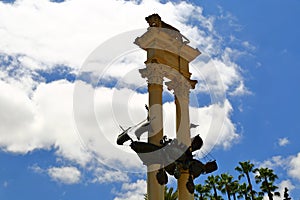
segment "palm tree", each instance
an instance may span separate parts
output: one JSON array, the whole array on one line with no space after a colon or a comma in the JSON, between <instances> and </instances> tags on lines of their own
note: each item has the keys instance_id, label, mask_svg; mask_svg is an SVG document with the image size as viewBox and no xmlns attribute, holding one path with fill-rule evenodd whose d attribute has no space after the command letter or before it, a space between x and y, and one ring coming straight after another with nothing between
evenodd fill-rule
<instances>
[{"instance_id":1,"label":"palm tree","mask_svg":"<svg viewBox=\"0 0 300 200\"><path fill-rule=\"evenodd\" d=\"M236 180L232 182L230 186L231 190L231 195L232 195L234 200L238 199L237 198L237 196L236 196L239 190L239 182Z\"/></svg>"},{"instance_id":2,"label":"palm tree","mask_svg":"<svg viewBox=\"0 0 300 200\"><path fill-rule=\"evenodd\" d=\"M239 181L242 177L245 177L246 176L250 192L252 200L256 199L255 198L254 195L255 191L253 191L253 190L250 177L250 173L253 173L254 171L254 164L250 163L250 161L246 161L244 162L239 162L239 166L238 166L234 169L240 173L240 175L238 177Z\"/></svg>"},{"instance_id":3,"label":"palm tree","mask_svg":"<svg viewBox=\"0 0 300 200\"><path fill-rule=\"evenodd\" d=\"M224 173L220 175L220 178L217 183L218 184L218 188L223 194L227 194L228 200L231 200L231 186L233 182L232 179L233 181L233 176L232 176L227 173Z\"/></svg>"},{"instance_id":4,"label":"palm tree","mask_svg":"<svg viewBox=\"0 0 300 200\"><path fill-rule=\"evenodd\" d=\"M265 193L267 193L269 198L269 200L273 200L273 196L280 196L280 193L274 191L278 189L278 187L274 185L274 181L279 177L275 174L274 174L273 170L268 168L258 168L253 171L258 172L258 173L255 177L256 183L260 183L261 181L261 185L260 187L261 191L260 194L262 195Z\"/></svg>"},{"instance_id":5,"label":"palm tree","mask_svg":"<svg viewBox=\"0 0 300 200\"><path fill-rule=\"evenodd\" d=\"M210 175L212 176L208 176L206 180L205 181L205 182L210 189L213 189L213 197L214 199L218 199L217 188L216 188L218 180L221 178L218 176Z\"/></svg>"},{"instance_id":6,"label":"palm tree","mask_svg":"<svg viewBox=\"0 0 300 200\"><path fill-rule=\"evenodd\" d=\"M196 192L195 195L195 199L202 200L207 200L207 198L210 192L210 190L209 186L200 184L197 184L195 187Z\"/></svg>"},{"instance_id":7,"label":"palm tree","mask_svg":"<svg viewBox=\"0 0 300 200\"><path fill-rule=\"evenodd\" d=\"M238 190L238 198L243 198L243 196L245 200L249 200L250 198L248 196L249 188L246 183L243 183L239 185Z\"/></svg>"},{"instance_id":8,"label":"palm tree","mask_svg":"<svg viewBox=\"0 0 300 200\"><path fill-rule=\"evenodd\" d=\"M169 190L167 186L165 186L164 197L165 195L165 200L177 200L178 196L178 194L177 189L174 193L173 191L175 189L172 187L169 188Z\"/></svg>"},{"instance_id":9,"label":"palm tree","mask_svg":"<svg viewBox=\"0 0 300 200\"><path fill-rule=\"evenodd\" d=\"M164 191L164 199L167 200L177 200L178 198L178 194L177 189L174 193L173 191L174 189L173 187L167 188L169 187L165 186ZM144 194L144 200L148 200L148 195L146 194Z\"/></svg>"}]
</instances>

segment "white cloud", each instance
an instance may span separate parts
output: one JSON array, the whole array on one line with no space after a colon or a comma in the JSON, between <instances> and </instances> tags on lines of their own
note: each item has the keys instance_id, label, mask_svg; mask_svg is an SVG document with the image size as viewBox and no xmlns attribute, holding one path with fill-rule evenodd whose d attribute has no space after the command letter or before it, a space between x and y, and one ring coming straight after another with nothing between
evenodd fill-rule
<instances>
[{"instance_id":1,"label":"white cloud","mask_svg":"<svg viewBox=\"0 0 300 200\"><path fill-rule=\"evenodd\" d=\"M129 170L144 170L141 162L128 146L116 146L116 137L120 132L119 125L127 127L139 122L147 117L144 106L148 101L148 96L124 87L116 88L109 88L101 87L94 90L91 86L80 81L75 82L81 87L83 92L78 96L73 97L75 83L71 83L64 80L47 83L37 83L31 76L35 69L46 69L57 64L63 64L77 68L82 64L91 51L104 41L119 33L138 28L146 28L145 15L156 13L160 13L164 21L171 23L182 31L191 40L191 44L205 52L207 57L218 54L215 58L208 61L196 61L195 65L200 68L192 71L194 78L202 80L197 86L196 91L216 94L221 97L214 100L211 105L200 108L190 107L191 122L201 125L191 134L200 133L205 141L205 149L209 150L215 145L229 148L239 137L230 116L233 111L231 103L225 98L225 94L230 92L234 95L245 94L246 89L238 65L232 61L232 57L240 53L228 48L225 52L220 54L220 38L214 31L214 17L205 18L202 14L202 8L183 2L177 4L169 2L164 5L155 0L143 1L139 5L129 1L102 1L92 0L88 2L81 0L67 1L59 4L44 0L21 0L12 5L0 3L0 52L11 55L22 55L14 65L19 67L28 74L21 73L16 77L11 77L6 70L0 70L0 88L2 92L0 96L1 120L0 133L0 147L8 152L25 154L36 149L49 149L54 147L58 157L73 161L84 167L96 158L100 163L108 165L117 171L104 171L96 165L94 182L104 182L110 179L121 181L128 181L127 175L119 173L118 168ZM140 52L125 55L126 60L121 57L106 72L103 76L117 78L119 84L131 84L137 87L145 86L147 82L138 75L137 68L144 66L145 54ZM76 172L76 168L50 168L47 173L56 180L70 182L79 179L81 175ZM175 111L173 103L164 103L165 131L170 138L175 137L174 122ZM194 26L186 24L190 18L197 20L206 31ZM60 179L64 170L70 170L73 175L64 179ZM82 104L77 108L73 101L78 101ZM110 10L119 10L117 15ZM142 188L135 186L140 192ZM137 183L144 185L143 181Z\"/></svg>"},{"instance_id":2,"label":"white cloud","mask_svg":"<svg viewBox=\"0 0 300 200\"><path fill-rule=\"evenodd\" d=\"M279 138L278 141L278 145L281 146L285 146L291 142L287 139L289 138L283 137L285 138Z\"/></svg>"},{"instance_id":3,"label":"white cloud","mask_svg":"<svg viewBox=\"0 0 300 200\"><path fill-rule=\"evenodd\" d=\"M34 121L34 105L26 95L26 94L19 89L13 86L0 81L1 94L0 95L0 107L1 111L0 118L1 122L0 131L0 145L1 147L5 146L7 151L18 152L22 152L25 148L32 151L35 147L31 144L30 140L24 132L29 129L33 129L32 124ZM5 144L11 144L8 146Z\"/></svg>"},{"instance_id":4,"label":"white cloud","mask_svg":"<svg viewBox=\"0 0 300 200\"><path fill-rule=\"evenodd\" d=\"M38 84L33 78L36 74L36 73L29 69L23 66L23 64L20 59L16 58L17 57L6 55L2 55L0 52L0 80L2 80L12 85L17 88L22 89L20 90L25 91L30 95L32 91Z\"/></svg>"},{"instance_id":5,"label":"white cloud","mask_svg":"<svg viewBox=\"0 0 300 200\"><path fill-rule=\"evenodd\" d=\"M80 0L67 1L59 4L51 2L47 0L21 0L14 4L8 4L0 3L3 12L0 15L2 21L0 21L1 29L0 36L5 39L1 41L0 46L5 47L0 51L10 54L19 54L24 55L22 59L25 65L33 69L40 68L45 68L44 64L39 66L39 63L47 63L48 66L61 63L72 66L79 67L90 53L100 44L113 36L126 31L141 28L146 28L147 25L144 19L145 14L160 13L164 21L171 23L182 31L191 41L193 46L195 45L208 56L231 52L231 56L239 55L239 52L230 48L222 50L220 45L222 40L220 36L215 33L214 26L215 17L204 17L202 8L185 2L175 3L170 2L163 4L155 0L141 1L140 5L130 1L102 1L92 0L88 2ZM196 20L201 28L194 25L188 24L190 19ZM118 15L108 11L118 9ZM22 24L18 23L22 20Z\"/></svg>"},{"instance_id":6,"label":"white cloud","mask_svg":"<svg viewBox=\"0 0 300 200\"><path fill-rule=\"evenodd\" d=\"M280 192L280 197L274 196L274 198L273 196L274 200L282 200L284 196L285 187L286 189L287 187L289 191L289 195L290 193L295 187L291 182L290 180L284 180L282 181L278 184L278 190L276 191Z\"/></svg>"},{"instance_id":7,"label":"white cloud","mask_svg":"<svg viewBox=\"0 0 300 200\"><path fill-rule=\"evenodd\" d=\"M281 157L283 156L277 155L279 156L274 156L269 159L266 160L260 163L259 164L259 169L260 167L267 168L274 168L279 167L286 168L287 164L289 163L289 159L287 158Z\"/></svg>"},{"instance_id":8,"label":"white cloud","mask_svg":"<svg viewBox=\"0 0 300 200\"><path fill-rule=\"evenodd\" d=\"M168 22L174 22L177 27L182 28L187 26L184 25L191 16L200 21L207 29L212 29L212 20L205 18L202 14L202 8L183 2L176 4L171 2L163 4L155 0L142 1L140 4L136 4L132 1L112 1L108 0L104 1L91 0L87 3L86 1L78 0L66 1L59 4L51 2L47 0L21 0L13 4L8 4L0 3L0 10L1 26L0 37L4 39L0 41L1 51L10 54L23 54L42 62L50 64L63 63L72 66L79 67L91 51L97 47L100 43L113 36L122 32L139 28L145 28L146 24L144 17L149 14L156 13L161 13L163 19ZM110 10L119 10L117 15Z\"/></svg>"},{"instance_id":9,"label":"white cloud","mask_svg":"<svg viewBox=\"0 0 300 200\"><path fill-rule=\"evenodd\" d=\"M200 55L199 59L192 63L192 67L191 70L192 74L192 78L197 80L200 82L196 86L196 92L204 92L209 94L216 101L223 101L226 97L227 94L234 96L239 96L251 94L251 93L245 86L243 78L241 74L240 66L239 66L231 60L233 56L226 51L222 54L222 58L214 58L207 61L202 61Z\"/></svg>"},{"instance_id":10,"label":"white cloud","mask_svg":"<svg viewBox=\"0 0 300 200\"><path fill-rule=\"evenodd\" d=\"M143 22L142 17L140 21L133 19L133 15L124 15L130 9L136 10L136 6L132 2L114 1L108 1L104 2L94 1L85 2L80 0L68 1L59 4L44 0L22 0L12 5L1 3L0 8L3 12L0 14L2 21L2 28L0 33L2 39L1 46L6 48L1 50L11 54L25 54L37 60L49 63L63 63L72 66L80 66L86 56L100 43L105 39L124 31L140 27ZM115 16L114 12L110 12L111 8L117 9L119 14ZM128 24L134 20L135 23ZM20 19L23 23L18 23ZM137 15L139 12L135 12Z\"/></svg>"},{"instance_id":11,"label":"white cloud","mask_svg":"<svg viewBox=\"0 0 300 200\"><path fill-rule=\"evenodd\" d=\"M146 187L147 189L146 181L144 180L137 180L136 182L132 183L125 183L122 185L121 192L115 192L117 196L117 197L114 198L114 200L139 200L144 199L144 194L146 194Z\"/></svg>"},{"instance_id":12,"label":"white cloud","mask_svg":"<svg viewBox=\"0 0 300 200\"><path fill-rule=\"evenodd\" d=\"M247 48L253 51L254 49L255 51L256 47L252 45L249 41L246 41L242 42L242 45Z\"/></svg>"},{"instance_id":13,"label":"white cloud","mask_svg":"<svg viewBox=\"0 0 300 200\"><path fill-rule=\"evenodd\" d=\"M85 129L90 131L81 130L80 134L88 149L95 151L103 163L104 162L110 166L120 170L129 169L134 169L140 171L141 163L137 156L129 147L116 145L116 140L117 136L120 132L119 125L127 127L135 125L145 119L147 115L144 106L147 102L148 95L136 93L135 91L127 89L119 89L97 88L95 92L95 110L98 124L101 132L100 136L97 126L95 130L90 129L96 126L90 124ZM233 143L238 141L239 137L233 123L230 119L232 108L228 100L221 104L213 104L209 106L200 108L190 107L190 115L191 123L200 124L191 134L193 136L200 134L204 141L206 151L210 151L214 145L225 148L229 148ZM173 102L163 104L164 126L164 134L171 138L175 138L175 106ZM84 119L77 121L77 127L81 123L85 123ZM110 149L109 153L103 150L103 149ZM131 133L131 137L135 139L134 134ZM146 133L142 138L145 139ZM88 95L80 95L85 97ZM91 87L87 85L84 87ZM93 120L87 120L91 122Z\"/></svg>"},{"instance_id":14,"label":"white cloud","mask_svg":"<svg viewBox=\"0 0 300 200\"><path fill-rule=\"evenodd\" d=\"M48 149L53 146L57 147L56 155L75 161L83 166L92 159L90 152L91 149L103 163L120 168L125 166L129 169L137 168L141 168L141 163L135 154L127 147L120 147L115 144L117 135L120 133L119 124L123 126L131 126L146 118L146 112L143 105L147 103L147 94L140 94L128 89L119 89L97 88L95 92L95 97L89 99L87 95L83 94L77 98L82 98L82 106L87 107L93 99L95 102L95 110L81 110L79 117L74 123L73 108L73 92L74 84L66 81L58 81L47 84L40 84L34 92L32 99L28 98L24 92L8 84L1 82L2 91L6 91L0 95L1 102L0 106L3 106L4 113L11 113L9 116L5 115L1 115L1 120L6 122L1 126L1 130L0 144L6 151L20 153L26 153L38 148ZM190 108L191 122L201 125L196 130L204 139L209 150L214 144L221 145L225 148L230 147L231 143L238 138L233 124L230 119L230 114L233 110L230 104L227 100L223 105L215 104L207 107L199 108ZM174 121L175 111L173 102L164 104L166 129L165 132L169 137L174 138L175 136L174 125L170 122ZM85 92L92 91L92 86L82 83ZM102 135L99 135L99 125ZM82 125L84 129L78 129ZM103 149L111 149L107 152ZM75 134L78 130L79 135ZM82 141L85 147L81 145Z\"/></svg>"},{"instance_id":15,"label":"white cloud","mask_svg":"<svg viewBox=\"0 0 300 200\"><path fill-rule=\"evenodd\" d=\"M249 88L246 88L243 81L240 81L237 87L233 89L235 90L229 93L231 96L238 96L249 95L253 93L247 89Z\"/></svg>"},{"instance_id":16,"label":"white cloud","mask_svg":"<svg viewBox=\"0 0 300 200\"><path fill-rule=\"evenodd\" d=\"M39 165L38 167L38 164L34 164L34 165L29 167L29 169L36 173L41 173L39 174L43 173L47 173L47 170L42 169Z\"/></svg>"},{"instance_id":17,"label":"white cloud","mask_svg":"<svg viewBox=\"0 0 300 200\"><path fill-rule=\"evenodd\" d=\"M56 155L63 158L74 161L83 166L95 158L101 162L117 169L133 171L143 171L142 163L129 147L116 145L116 140L117 136L120 132L119 125L126 127L134 125L146 118L146 112L143 105L147 103L148 94L141 94L129 89L121 89L97 88L94 95L90 100L88 95L84 94L77 97L82 99L82 107L88 107L93 100L95 104L91 111L83 109L74 121L73 110L73 95L74 83L70 83L66 81L57 81L46 84L40 84L34 92L32 99L28 98L24 92L5 83L2 83L2 91L7 91L0 95L2 109L7 109L6 113L11 113L9 116L5 115L1 116L2 121L8 121L1 126L1 132L0 143L3 149L10 152L21 153L26 153L35 149L49 149L53 146L57 148ZM217 104L201 108L190 108L191 122L201 125L194 132L194 134L200 133L204 140L206 149L210 149L215 145L220 145L226 148L230 147L231 143L239 137L235 132L235 128L229 117L232 110L231 104L227 101L222 105ZM165 133L171 138L175 138L174 124L175 108L173 103L167 103L164 105L165 125ZM82 82L80 83L86 93L93 92L93 88L89 85ZM115 172L107 175L113 175L119 173ZM124 176L121 180L127 180ZM105 150L110 148L110 152Z\"/></svg>"},{"instance_id":18,"label":"white cloud","mask_svg":"<svg viewBox=\"0 0 300 200\"><path fill-rule=\"evenodd\" d=\"M296 156L292 156L290 161L289 164L288 174L292 177L296 179L300 180L300 154L299 152Z\"/></svg>"},{"instance_id":19,"label":"white cloud","mask_svg":"<svg viewBox=\"0 0 300 200\"><path fill-rule=\"evenodd\" d=\"M200 70L203 71L204 79L208 85L215 92L220 91L224 93L230 88L232 89L232 94L246 94L247 92L236 64L230 61L230 59L241 53L228 47L222 51L220 44L222 40L214 31L214 17L204 17L202 8L183 2L162 4L155 0L143 1L139 4L128 1L113 1L101 2L94 0L87 2L80 0L67 1L59 4L45 0L37 1L21 0L15 5L0 3L3 8L2 16L12 16L3 18L2 38L6 38L0 46L7 46L2 51L10 54L15 53L24 55L22 61L24 65L34 69L39 68L45 68L45 65L40 63L47 63L48 68L52 64L63 63L67 65L79 67L92 50L104 41L112 36L128 30L132 30L138 28L146 28L147 24L144 20L145 12L150 14L154 12L161 13L163 20L176 26L190 39L193 45L195 45L208 56L215 55L223 56L222 60L216 59L212 62L206 63L195 63L199 66L204 65ZM133 59L131 58L127 64L119 67L119 69L132 69L132 66L139 65L137 61L141 64L141 59ZM137 83L133 77L136 73L132 74L122 78L130 83L142 84L139 78ZM201 28L187 24L189 19L197 20ZM26 27L25 32L23 27L16 23L21 17ZM111 8L118 9L118 15L108 12ZM119 74L124 74L122 70L117 70L117 76L112 72L113 77L119 78ZM216 73L211 73L211 64L217 67ZM216 75L221 77L220 81L216 79Z\"/></svg>"},{"instance_id":20,"label":"white cloud","mask_svg":"<svg viewBox=\"0 0 300 200\"><path fill-rule=\"evenodd\" d=\"M81 173L77 168L73 167L53 167L48 169L48 175L55 181L66 184L75 184L80 182L81 174Z\"/></svg>"},{"instance_id":21,"label":"white cloud","mask_svg":"<svg viewBox=\"0 0 300 200\"><path fill-rule=\"evenodd\" d=\"M90 158L90 155L86 152L82 146L79 138L75 133L76 128L74 124L72 112L73 108L72 104L73 84L66 81L59 81L48 84L40 84L34 93L31 99L25 94L25 92L13 86L0 81L0 87L2 92L0 95L0 106L2 111L0 116L0 120L2 121L0 128L0 145L5 151L17 153L26 153L38 149L49 149L53 147L57 147L57 154L71 160L75 160L82 165L85 165Z\"/></svg>"},{"instance_id":22,"label":"white cloud","mask_svg":"<svg viewBox=\"0 0 300 200\"><path fill-rule=\"evenodd\" d=\"M290 193L294 188L295 190L295 187L290 180L282 180L279 184L275 184L278 186L278 189L275 191L280 193L280 196L275 196L274 194L273 199L276 200L280 200L284 199L284 194L285 188L288 188L289 192L290 195ZM266 200L268 200L269 199L267 194L265 194L263 199Z\"/></svg>"},{"instance_id":23,"label":"white cloud","mask_svg":"<svg viewBox=\"0 0 300 200\"><path fill-rule=\"evenodd\" d=\"M298 155L286 156L287 157L279 156L274 156L271 158L262 162L257 164L259 168L262 167L274 169L275 168L280 169L280 168L284 170L288 177L292 178L290 179L283 180L280 178L284 176L282 173L279 178L282 180L279 184L279 188L278 190L281 194L281 198L276 198L277 200L282 199L284 192L284 188L287 187L290 191L296 188L294 180L300 180L300 153L296 154Z\"/></svg>"},{"instance_id":24,"label":"white cloud","mask_svg":"<svg viewBox=\"0 0 300 200\"><path fill-rule=\"evenodd\" d=\"M91 181L94 183L96 182L101 183L121 182L128 182L129 180L129 178L126 171L115 171L109 170L102 168L97 168L94 170L94 174L95 178Z\"/></svg>"},{"instance_id":25,"label":"white cloud","mask_svg":"<svg viewBox=\"0 0 300 200\"><path fill-rule=\"evenodd\" d=\"M223 104L218 104L216 103L205 107L199 108L190 108L191 123L200 124L196 129L192 130L194 134L200 134L204 141L204 145L203 149L209 152L215 145L223 147L225 149L230 148L233 143L238 142L239 136L236 132L235 126L231 120L230 117L232 111L232 107L229 101L226 100Z\"/></svg>"}]
</instances>

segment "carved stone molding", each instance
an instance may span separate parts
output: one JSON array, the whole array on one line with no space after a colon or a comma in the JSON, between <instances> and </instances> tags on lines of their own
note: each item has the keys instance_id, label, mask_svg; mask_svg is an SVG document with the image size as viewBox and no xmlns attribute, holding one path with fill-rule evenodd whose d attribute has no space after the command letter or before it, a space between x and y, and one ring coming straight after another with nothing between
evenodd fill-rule
<instances>
[{"instance_id":1,"label":"carved stone molding","mask_svg":"<svg viewBox=\"0 0 300 200\"><path fill-rule=\"evenodd\" d=\"M164 77L171 80L172 81L166 82L166 84L169 90L174 90L174 96L175 94L178 98L182 98L187 100L189 99L189 95L190 89L194 88L197 81L192 80L188 79L182 74L174 69L166 65L158 63L146 63L146 68L138 70L143 78L148 78L147 82L150 84L157 84L162 85Z\"/></svg>"},{"instance_id":2,"label":"carved stone molding","mask_svg":"<svg viewBox=\"0 0 300 200\"><path fill-rule=\"evenodd\" d=\"M168 82L166 82L166 84L169 90L173 90L174 91L174 95L178 98L189 101L189 97L190 89L194 88L193 87L190 82L190 81L185 78L182 76L177 76L176 79L174 79Z\"/></svg>"},{"instance_id":3,"label":"carved stone molding","mask_svg":"<svg viewBox=\"0 0 300 200\"><path fill-rule=\"evenodd\" d=\"M142 35L141 37L137 37L134 43L144 50L151 49L158 49L165 50L180 56L190 62L202 53L199 50L192 47L188 45L184 41L184 43L178 40L174 39L171 35L166 33L166 32L170 32L170 30L164 31L163 32L161 28L160 28L153 27L149 28L147 32Z\"/></svg>"},{"instance_id":4,"label":"carved stone molding","mask_svg":"<svg viewBox=\"0 0 300 200\"><path fill-rule=\"evenodd\" d=\"M156 63L148 63L146 66L146 68L138 70L143 78L147 78L149 80L147 80L149 84L157 84L162 85L163 83L164 74L165 74L163 69L163 65Z\"/></svg>"}]
</instances>

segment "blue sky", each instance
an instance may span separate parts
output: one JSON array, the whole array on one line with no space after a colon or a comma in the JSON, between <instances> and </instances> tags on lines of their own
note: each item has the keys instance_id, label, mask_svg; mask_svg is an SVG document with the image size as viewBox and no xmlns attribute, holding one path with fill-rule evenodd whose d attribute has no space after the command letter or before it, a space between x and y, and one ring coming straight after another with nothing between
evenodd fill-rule
<instances>
[{"instance_id":1,"label":"blue sky","mask_svg":"<svg viewBox=\"0 0 300 200\"><path fill-rule=\"evenodd\" d=\"M251 160L257 167L266 166L275 170L279 178L276 183L281 187L289 187L291 196L295 199L300 198L300 151L298 143L300 128L298 120L300 96L298 91L300 72L298 38L300 34L300 27L296 24L300 14L300 2L295 0L282 1L272 0L244 2L208 0L194 1L116 1L112 0L98 1L71 0L67 2L42 0L21 0L16 2L8 1L0 1L0 121L0 198L5 200L26 199L140 199L145 191L145 169L128 147L116 147L114 141L120 130L117 125L131 126L145 118L144 104L148 102L145 91L146 81L139 77L138 70L144 67L145 52L134 49L130 45L143 29L148 28L144 17L154 13L159 13L164 21L173 25L191 40L191 45L198 48L203 54L191 64L193 76L199 83L195 90L191 92L191 121L200 125L195 131L204 137L207 151L218 161L219 167L218 173L228 172L237 177L234 167L241 161ZM172 122L173 108L171 93L165 93L164 117ZM165 122L166 133L171 139L174 135L172 124ZM92 66L95 58L99 59L96 68L103 63L109 63L100 72ZM225 97L215 102L210 95L221 93ZM211 131L210 124L220 128L216 131ZM113 49L121 46L115 55ZM204 176L197 179L196 183L200 183ZM174 187L174 179L168 184ZM123 40L129 36L133 40ZM220 120L215 116L222 116Z\"/></svg>"}]
</instances>

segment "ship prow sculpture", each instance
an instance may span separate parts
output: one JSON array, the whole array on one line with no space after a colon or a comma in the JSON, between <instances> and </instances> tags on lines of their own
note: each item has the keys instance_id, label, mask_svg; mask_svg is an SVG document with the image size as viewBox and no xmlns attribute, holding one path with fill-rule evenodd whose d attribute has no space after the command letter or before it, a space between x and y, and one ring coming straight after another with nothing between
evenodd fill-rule
<instances>
[{"instance_id":1,"label":"ship prow sculpture","mask_svg":"<svg viewBox=\"0 0 300 200\"><path fill-rule=\"evenodd\" d=\"M156 176L158 183L162 185L167 184L168 180L167 173L177 179L179 179L181 175L181 169L188 170L190 175L187 183L187 187L190 193L194 193L194 185L193 180L198 177L202 174L206 174L211 173L217 170L218 168L216 160L209 161L204 163L194 158L193 153L201 149L203 145L203 141L199 134L195 136L196 137L191 138L191 145L187 146L176 139L169 139L165 135L160 141L161 146L160 146L147 142L140 141L141 132L143 133L148 131L151 127L151 122L147 121L141 125L127 128L126 130L122 128L123 132L118 135L117 142L118 145L122 145L127 142L130 142L129 146L138 156L145 166L149 166L155 164L161 165L160 166ZM133 132L134 127L135 129L134 133L137 139L135 142L129 135L128 132Z\"/></svg>"}]
</instances>

